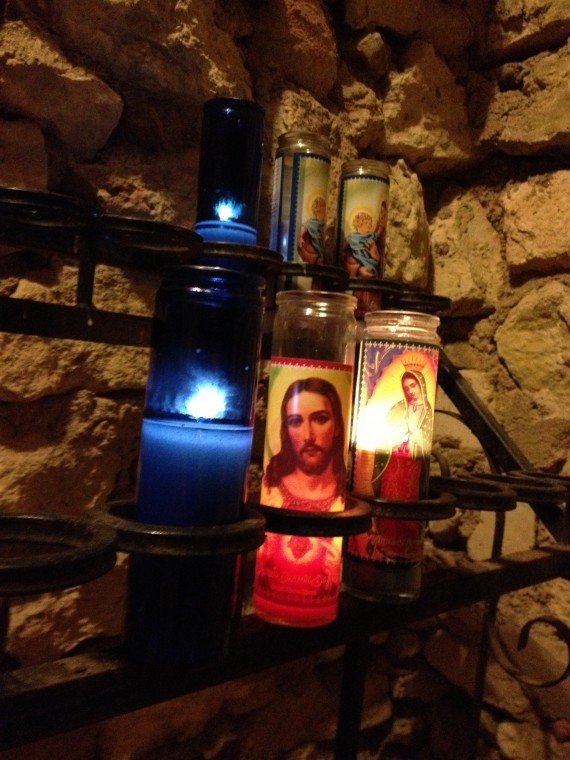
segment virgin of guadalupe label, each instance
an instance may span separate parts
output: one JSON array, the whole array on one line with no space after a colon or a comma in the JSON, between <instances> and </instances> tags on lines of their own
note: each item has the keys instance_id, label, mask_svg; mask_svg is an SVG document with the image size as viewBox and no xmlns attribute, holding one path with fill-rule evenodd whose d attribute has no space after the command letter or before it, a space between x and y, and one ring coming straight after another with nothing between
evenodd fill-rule
<instances>
[{"instance_id":1,"label":"virgin of guadalupe label","mask_svg":"<svg viewBox=\"0 0 570 760\"><path fill-rule=\"evenodd\" d=\"M274 357L271 362L261 503L268 506L311 512L339 511L344 508L347 473L346 467L352 384L352 366L334 362L299 360L288 358ZM322 625L336 617L340 582L341 538L286 535L267 533L265 542L257 554L254 590L254 601L257 613L274 622L301 626Z\"/></svg>"},{"instance_id":2,"label":"virgin of guadalupe label","mask_svg":"<svg viewBox=\"0 0 570 760\"><path fill-rule=\"evenodd\" d=\"M351 483L355 494L401 500L412 500L427 496L435 398L437 380L438 348L432 345L402 342L395 343L365 338L363 342L359 372L359 395L354 423L355 451ZM348 552L356 557L377 562L416 562L422 558L424 524L418 521L374 517L371 532L349 538Z\"/></svg>"}]
</instances>

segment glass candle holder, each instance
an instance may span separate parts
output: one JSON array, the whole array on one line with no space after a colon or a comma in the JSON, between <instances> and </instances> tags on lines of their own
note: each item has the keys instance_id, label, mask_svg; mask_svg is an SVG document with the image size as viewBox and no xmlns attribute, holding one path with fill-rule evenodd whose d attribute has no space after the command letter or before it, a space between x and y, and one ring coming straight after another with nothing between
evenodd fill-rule
<instances>
[{"instance_id":1,"label":"glass candle holder","mask_svg":"<svg viewBox=\"0 0 570 760\"><path fill-rule=\"evenodd\" d=\"M330 151L327 140L317 134L300 130L285 133L279 137L274 166L272 210L269 246L279 252L287 262L314 264L323 264L326 258L324 237L325 229L330 167Z\"/></svg>"},{"instance_id":2,"label":"glass candle holder","mask_svg":"<svg viewBox=\"0 0 570 760\"><path fill-rule=\"evenodd\" d=\"M143 417L135 516L142 523L184 526L209 526L234 522L243 517L244 492L252 442L253 414L264 300L262 277L214 267L182 266L168 269L157 295L153 329L152 350ZM236 558L231 556L190 558L131 555L127 627L127 649L133 660L189 665L218 655L224 649L235 586Z\"/></svg>"},{"instance_id":3,"label":"glass candle holder","mask_svg":"<svg viewBox=\"0 0 570 760\"><path fill-rule=\"evenodd\" d=\"M350 489L358 496L411 501L427 497L439 350L439 340L436 331L440 318L427 314L393 311L379 311L365 314L366 325L361 343L353 425L353 458ZM343 582L346 590L358 597L381 601L404 601L416 598L420 591L423 550L424 523L417 520L395 519L374 516L371 531L349 538L343 569Z\"/></svg>"},{"instance_id":4,"label":"glass candle holder","mask_svg":"<svg viewBox=\"0 0 570 760\"><path fill-rule=\"evenodd\" d=\"M197 205L196 232L209 241L252 244L257 243L257 229L263 140L264 111L256 102L235 98L221 97L209 100L204 105L201 138Z\"/></svg>"},{"instance_id":5,"label":"glass candle holder","mask_svg":"<svg viewBox=\"0 0 570 760\"><path fill-rule=\"evenodd\" d=\"M211 525L237 520L240 516L244 480L249 460L252 429L252 411L263 311L263 280L259 277L215 267L189 266L172 268L164 279L157 296L153 333L153 350L148 377L142 431L136 514L140 521L179 525Z\"/></svg>"},{"instance_id":6,"label":"glass candle holder","mask_svg":"<svg viewBox=\"0 0 570 760\"><path fill-rule=\"evenodd\" d=\"M347 457L356 327L354 315L356 299L346 294L310 291L290 291L278 293L270 368L263 473L260 502L269 507L290 509L299 512L329 512L343 510L345 501ZM338 607L342 538L276 534L268 531L264 545L257 552L254 585L254 602L256 613L265 620L277 624L304 627L323 625L335 619Z\"/></svg>"},{"instance_id":7,"label":"glass candle holder","mask_svg":"<svg viewBox=\"0 0 570 760\"><path fill-rule=\"evenodd\" d=\"M382 279L385 265L390 173L389 165L379 161L367 159L355 159L344 163L341 168L337 218L337 265L344 267L351 279L360 280L365 284ZM381 305L378 291L365 288L360 290L355 288L353 292L359 302L359 311L371 311L380 309Z\"/></svg>"}]
</instances>

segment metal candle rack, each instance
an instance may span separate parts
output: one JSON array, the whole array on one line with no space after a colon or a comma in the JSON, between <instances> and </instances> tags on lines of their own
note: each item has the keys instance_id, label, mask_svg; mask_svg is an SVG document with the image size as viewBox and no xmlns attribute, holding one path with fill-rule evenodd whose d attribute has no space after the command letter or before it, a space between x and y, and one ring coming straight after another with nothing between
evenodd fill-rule
<instances>
[{"instance_id":1,"label":"metal candle rack","mask_svg":"<svg viewBox=\"0 0 570 760\"><path fill-rule=\"evenodd\" d=\"M499 595L557 577L568 577L569 561L567 504L570 479L533 471L527 460L473 392L443 351L437 380L485 450L496 473L478 478L432 477L430 499L411 502L349 499L346 511L315 516L253 505L240 523L197 529L142 525L132 519L132 503L108 504L82 519L55 515L0 514L0 595L22 595L77 585L107 572L113 567L117 548L128 552L188 555L247 552L261 544L265 531L319 535L349 535L367 530L371 513L397 519L444 520L458 508L495 511L496 523L491 560L472 563L468 569L427 573L419 600L398 607L362 602L342 595L338 619L323 628L301 630L270 626L249 615L242 619L226 661L213 667L167 674L167 678L127 665L116 646L30 668L17 669L0 676L0 749L6 749L200 689L341 644L346 645L334 756L343 760L356 757L365 680L367 645L370 635L479 601L487 603L487 616L481 639L473 702L473 734L475 740L482 703L488 653L491 647L510 672L525 679L510 661L494 630L494 614ZM295 286L301 277L311 287L334 290L373 289L388 307L439 313L450 305L448 299L406 289L396 282L350 280L338 268L285 264L275 252L255 246L202 242L191 230L148 221L99 215L72 199L54 194L0 189L0 258L21 250L78 257L77 304L66 306L0 296L0 330L15 333L149 347L152 319L98 310L92 306L95 269L99 262L156 270L169 263L208 263L265 273L267 279L269 316L275 289ZM500 556L506 511L513 509L518 499L528 501L560 544L510 555L505 563ZM551 622L570 648L570 634L559 621ZM522 630L519 645L525 646L533 620ZM270 317L265 330L270 337Z\"/></svg>"}]
</instances>

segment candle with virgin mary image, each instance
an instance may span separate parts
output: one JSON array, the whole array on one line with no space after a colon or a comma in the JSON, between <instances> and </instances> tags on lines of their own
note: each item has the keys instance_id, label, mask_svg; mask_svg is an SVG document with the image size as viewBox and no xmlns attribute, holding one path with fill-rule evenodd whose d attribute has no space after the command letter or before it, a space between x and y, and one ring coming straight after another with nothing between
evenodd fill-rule
<instances>
[{"instance_id":1,"label":"candle with virgin mary image","mask_svg":"<svg viewBox=\"0 0 570 760\"><path fill-rule=\"evenodd\" d=\"M354 494L375 499L413 502L427 497L439 350L436 330L439 318L420 313L384 311L368 313L361 349L353 430L353 466L351 476L351 487ZM343 574L344 587L353 595L372 600L397 602L415 599L420 591L424 533L425 525L422 521L374 516L371 531L349 538Z\"/></svg>"}]
</instances>

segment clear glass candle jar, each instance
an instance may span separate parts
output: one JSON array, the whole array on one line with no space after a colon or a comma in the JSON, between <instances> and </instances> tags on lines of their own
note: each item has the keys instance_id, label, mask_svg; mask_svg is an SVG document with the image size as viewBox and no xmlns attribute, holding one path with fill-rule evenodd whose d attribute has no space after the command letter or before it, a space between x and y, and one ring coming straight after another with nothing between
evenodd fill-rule
<instances>
[{"instance_id":1,"label":"clear glass candle jar","mask_svg":"<svg viewBox=\"0 0 570 760\"><path fill-rule=\"evenodd\" d=\"M439 350L438 317L427 314L397 311L379 311L367 313L360 350L352 434L352 450L351 491L356 495L377 499L412 501L427 497ZM347 591L362 598L385 601L403 601L416 598L420 590L423 549L424 523L417 520L395 519L375 516L370 532L349 538L344 562L343 582Z\"/></svg>"},{"instance_id":2,"label":"clear glass candle jar","mask_svg":"<svg viewBox=\"0 0 570 760\"><path fill-rule=\"evenodd\" d=\"M261 503L270 507L309 512L337 511L344 508L347 479L347 458L356 329L354 314L356 299L348 294L310 291L286 291L278 294L270 370ZM254 586L254 602L257 615L273 623L296 626L316 626L326 624L337 616L342 540L338 537L321 537L267 533L264 545L258 550Z\"/></svg>"},{"instance_id":3,"label":"clear glass candle jar","mask_svg":"<svg viewBox=\"0 0 570 760\"><path fill-rule=\"evenodd\" d=\"M330 152L327 142L321 135L298 129L279 136L274 168L272 208L270 238L270 247L279 252L285 261L312 264L322 264L326 261L324 235L326 218L330 165Z\"/></svg>"}]
</instances>

